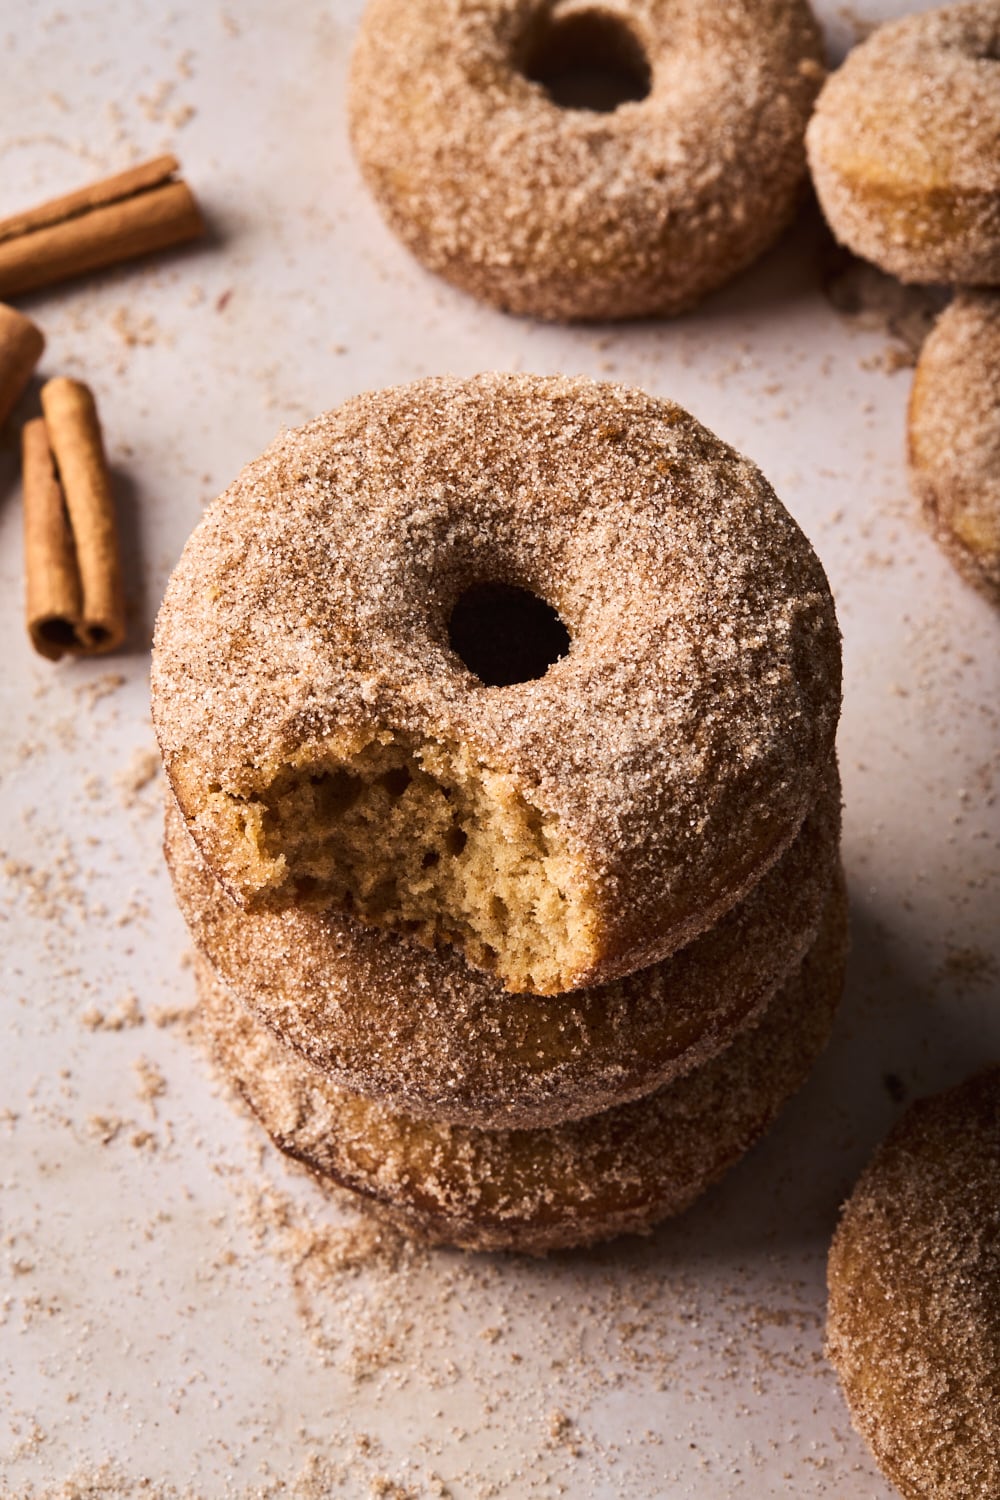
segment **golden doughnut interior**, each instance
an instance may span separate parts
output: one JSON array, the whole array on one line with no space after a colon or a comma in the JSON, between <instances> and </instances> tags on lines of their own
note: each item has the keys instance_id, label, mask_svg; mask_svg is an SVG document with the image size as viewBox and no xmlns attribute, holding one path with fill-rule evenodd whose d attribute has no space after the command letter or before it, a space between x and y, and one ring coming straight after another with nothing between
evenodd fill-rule
<instances>
[{"instance_id":1,"label":"golden doughnut interior","mask_svg":"<svg viewBox=\"0 0 1000 1500\"><path fill-rule=\"evenodd\" d=\"M577 863L568 850L558 824L529 803L511 775L476 763L466 747L427 742L419 744L386 733L348 758L319 760L282 770L265 789L242 801L217 791L212 797L217 834L240 842L247 861L248 884L265 896L293 897L298 904L336 908L369 923L409 933L430 944L442 941L457 943L475 966L497 973L510 990L554 993L567 969L584 968L595 956L592 909Z\"/></svg>"}]
</instances>

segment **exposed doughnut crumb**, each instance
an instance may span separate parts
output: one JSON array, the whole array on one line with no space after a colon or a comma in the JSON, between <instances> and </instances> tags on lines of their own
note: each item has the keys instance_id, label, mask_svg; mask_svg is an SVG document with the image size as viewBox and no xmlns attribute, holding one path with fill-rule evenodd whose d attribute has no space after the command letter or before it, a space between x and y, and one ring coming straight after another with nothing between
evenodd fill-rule
<instances>
[{"instance_id":1,"label":"exposed doughnut crumb","mask_svg":"<svg viewBox=\"0 0 1000 1500\"><path fill-rule=\"evenodd\" d=\"M877 29L824 85L806 135L810 168L822 208L837 239L904 282L1000 284L1000 0L974 0L907 17Z\"/></svg>"},{"instance_id":2,"label":"exposed doughnut crumb","mask_svg":"<svg viewBox=\"0 0 1000 1500\"><path fill-rule=\"evenodd\" d=\"M915 375L909 410L909 456L911 480L935 537L964 576L1000 606L1000 293L961 292L941 317L925 345Z\"/></svg>"},{"instance_id":3,"label":"exposed doughnut crumb","mask_svg":"<svg viewBox=\"0 0 1000 1500\"><path fill-rule=\"evenodd\" d=\"M769 1125L783 1102L802 1084L827 1039L842 987L846 933L846 898L839 878L818 938L797 974L786 983L760 1021L711 1063L650 1097L571 1124L533 1131L488 1131L413 1119L338 1088L252 1019L201 963L197 974L206 1033L219 1064L281 1148L323 1176L351 1189L409 1235L471 1249L510 1249L538 1254L649 1229L658 1219L681 1211L734 1163Z\"/></svg>"},{"instance_id":4,"label":"exposed doughnut crumb","mask_svg":"<svg viewBox=\"0 0 1000 1500\"><path fill-rule=\"evenodd\" d=\"M281 769L270 786L242 800L215 793L219 829L231 818L233 847L245 847L244 884L294 900L299 907L333 907L360 920L416 936L430 947L442 942L458 945L473 964L484 971L499 970L511 991L558 992L563 974L589 970L598 959L586 883L558 825L529 803L510 774L478 765L461 745L413 744L386 736L344 760L323 759Z\"/></svg>"},{"instance_id":5,"label":"exposed doughnut crumb","mask_svg":"<svg viewBox=\"0 0 1000 1500\"><path fill-rule=\"evenodd\" d=\"M554 993L610 979L660 959L707 928L756 882L795 837L829 763L839 710L841 649L829 587L813 550L758 471L672 403L580 378L489 375L466 381L436 379L361 397L277 441L204 516L173 575L158 621L153 671L153 713L170 780L196 841L220 880L247 906L301 903L295 860L305 847L320 876L310 895L349 908L362 897L367 920L457 940L467 959L491 969L507 989ZM365 794L340 849L308 850L294 804L309 776L358 764L393 747L408 758L383 770L406 773L442 837L450 831L444 795L415 773L426 768L453 793L460 778L479 801L465 858L440 859L432 885L417 863L403 792L375 847L357 820L376 794L389 808L388 788ZM469 587L487 583L514 586L540 598L562 619L571 647L538 678L490 687L453 650L448 622ZM488 908L494 892L481 870L491 859L514 905L509 950L487 954L500 925ZM377 912L379 886L390 867L405 872L408 889ZM287 825L274 812L283 789L293 792ZM328 831L339 809L325 806Z\"/></svg>"},{"instance_id":6,"label":"exposed doughnut crumb","mask_svg":"<svg viewBox=\"0 0 1000 1500\"><path fill-rule=\"evenodd\" d=\"M823 72L821 39L809 6L798 0L563 0L556 6L521 0L369 0L354 52L349 101L352 140L360 166L389 224L423 264L468 292L508 310L548 319L605 319L677 312L701 299L763 253L792 217L805 171L803 134ZM625 83L618 108L582 107L565 88L575 67Z\"/></svg>"},{"instance_id":7,"label":"exposed doughnut crumb","mask_svg":"<svg viewBox=\"0 0 1000 1500\"><path fill-rule=\"evenodd\" d=\"M993 1066L960 1086L913 1105L874 1156L847 1203L831 1249L829 1267L828 1353L838 1372L855 1423L887 1476L909 1500L939 1496L954 1500L982 1500L1000 1493L1000 1066Z\"/></svg>"}]
</instances>

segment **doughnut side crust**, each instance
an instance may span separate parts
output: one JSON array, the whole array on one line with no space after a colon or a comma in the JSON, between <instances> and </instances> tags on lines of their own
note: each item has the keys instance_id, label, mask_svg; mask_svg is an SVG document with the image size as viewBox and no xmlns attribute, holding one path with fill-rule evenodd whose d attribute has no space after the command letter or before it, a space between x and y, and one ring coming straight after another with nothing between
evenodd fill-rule
<instances>
[{"instance_id":1,"label":"doughnut side crust","mask_svg":"<svg viewBox=\"0 0 1000 1500\"><path fill-rule=\"evenodd\" d=\"M652 1096L572 1124L535 1131L487 1131L416 1120L339 1089L255 1022L202 965L198 975L203 1020L215 1059L279 1147L324 1178L349 1189L413 1237L478 1250L513 1250L535 1254L594 1243L621 1233L648 1231L658 1220L683 1210L742 1156L770 1124L786 1099L801 1086L826 1042L842 988L846 934L846 900L839 878L818 939L801 967L754 1026L713 1062Z\"/></svg>"},{"instance_id":2,"label":"doughnut side crust","mask_svg":"<svg viewBox=\"0 0 1000 1500\"><path fill-rule=\"evenodd\" d=\"M175 806L167 806L165 849L177 899L199 951L256 1018L340 1086L412 1115L484 1127L538 1127L588 1115L646 1094L711 1059L759 1015L813 942L837 867L840 818L839 782L835 770L789 851L715 928L661 964L601 987L549 998L507 994L493 978L469 969L455 953L427 951L338 917L298 911L247 913L236 907L200 861Z\"/></svg>"},{"instance_id":3,"label":"doughnut side crust","mask_svg":"<svg viewBox=\"0 0 1000 1500\"><path fill-rule=\"evenodd\" d=\"M830 761L841 693L839 636L827 581L812 549L759 472L672 403L577 377L494 376L426 381L357 399L277 441L204 516L172 577L157 624L152 707L167 773L192 834L216 875L244 906L330 906L431 944L449 942L511 990L551 994L604 981L656 961L703 931L747 891L794 838ZM540 679L487 688L450 648L447 620L462 591L484 580L518 586L543 597L563 617L572 646Z\"/></svg>"},{"instance_id":4,"label":"doughnut side crust","mask_svg":"<svg viewBox=\"0 0 1000 1500\"><path fill-rule=\"evenodd\" d=\"M1000 1067L994 1066L956 1088L913 1105L878 1150L847 1203L829 1255L828 1352L840 1378L854 1422L889 1479L908 1500L980 1500L1000 1493Z\"/></svg>"},{"instance_id":5,"label":"doughnut side crust","mask_svg":"<svg viewBox=\"0 0 1000 1500\"><path fill-rule=\"evenodd\" d=\"M880 28L852 53L824 85L806 135L810 168L823 211L838 241L905 282L1000 284L1000 3L996 0L975 0L912 16Z\"/></svg>"},{"instance_id":6,"label":"doughnut side crust","mask_svg":"<svg viewBox=\"0 0 1000 1500\"><path fill-rule=\"evenodd\" d=\"M656 0L554 7L559 18L586 11L621 18L646 55L653 81L649 96L607 113L561 108L522 70L541 9L536 0L369 0L354 50L349 99L351 135L358 162L388 224L424 265L467 292L508 311L549 319L600 319L672 314L692 305L763 253L791 219L805 172L803 133L823 74L821 37L808 5L797 0Z\"/></svg>"},{"instance_id":7,"label":"doughnut side crust","mask_svg":"<svg viewBox=\"0 0 1000 1500\"><path fill-rule=\"evenodd\" d=\"M920 354L910 400L908 429L910 480L934 535L964 577L1000 606L1000 293L960 292L939 319Z\"/></svg>"}]
</instances>

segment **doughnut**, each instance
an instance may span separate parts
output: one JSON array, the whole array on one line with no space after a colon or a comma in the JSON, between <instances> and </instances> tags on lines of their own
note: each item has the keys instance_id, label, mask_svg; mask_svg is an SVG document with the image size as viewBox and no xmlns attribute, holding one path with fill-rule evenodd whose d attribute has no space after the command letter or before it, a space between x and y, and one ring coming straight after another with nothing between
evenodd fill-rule
<instances>
[{"instance_id":1,"label":"doughnut","mask_svg":"<svg viewBox=\"0 0 1000 1500\"><path fill-rule=\"evenodd\" d=\"M369 0L354 50L349 93L350 132L360 170L390 227L425 266L460 288L506 311L552 320L619 319L680 312L726 282L772 244L793 216L805 175L804 132L823 74L820 32L803 0L451 0Z\"/></svg>"},{"instance_id":2,"label":"doughnut","mask_svg":"<svg viewBox=\"0 0 1000 1500\"><path fill-rule=\"evenodd\" d=\"M909 462L911 481L936 538L964 577L1000 605L1000 293L961 291L939 319L924 346L915 373L909 409Z\"/></svg>"},{"instance_id":3,"label":"doughnut","mask_svg":"<svg viewBox=\"0 0 1000 1500\"><path fill-rule=\"evenodd\" d=\"M806 135L809 164L822 209L837 240L904 282L1000 284L1000 3L996 0L976 0L906 17L876 30L824 84Z\"/></svg>"},{"instance_id":4,"label":"doughnut","mask_svg":"<svg viewBox=\"0 0 1000 1500\"><path fill-rule=\"evenodd\" d=\"M957 1087L913 1105L878 1150L847 1202L830 1251L827 1344L854 1422L886 1475L907 1500L981 1500L1000 1495L1000 1066L995 1065Z\"/></svg>"},{"instance_id":5,"label":"doughnut","mask_svg":"<svg viewBox=\"0 0 1000 1500\"><path fill-rule=\"evenodd\" d=\"M651 1091L716 1054L761 1011L813 941L837 866L840 801L835 773L788 852L715 928L655 967L596 988L556 997L509 996L493 977L471 970L452 949L427 950L335 915L296 910L245 913L230 900L199 859L175 804L167 807L165 850L178 902L199 951L256 1018L345 1090L384 1100L411 1115L489 1128L546 1126L597 1112Z\"/></svg>"},{"instance_id":6,"label":"doughnut","mask_svg":"<svg viewBox=\"0 0 1000 1500\"><path fill-rule=\"evenodd\" d=\"M758 470L673 404L626 388L567 377L484 375L471 380L435 379L360 397L282 437L205 513L170 580L156 626L152 677L154 719L169 781L195 841L218 879L246 909L313 905L431 944L451 944L511 992L550 995L609 980L660 960L708 928L755 884L794 839L830 765L840 700L840 641L828 582L811 547Z\"/></svg>"},{"instance_id":7,"label":"doughnut","mask_svg":"<svg viewBox=\"0 0 1000 1500\"><path fill-rule=\"evenodd\" d=\"M340 1089L250 1018L201 961L199 977L203 1025L215 1060L278 1145L321 1177L348 1188L414 1238L479 1250L508 1249L534 1253L589 1244L622 1233L647 1231L657 1220L683 1210L747 1151L772 1121L782 1104L804 1081L825 1044L842 987L846 930L846 900L839 879L827 905L820 934L798 971L786 982L760 1020L715 1060L655 1094L591 1118L546 1129L493 1131L417 1120Z\"/></svg>"}]
</instances>

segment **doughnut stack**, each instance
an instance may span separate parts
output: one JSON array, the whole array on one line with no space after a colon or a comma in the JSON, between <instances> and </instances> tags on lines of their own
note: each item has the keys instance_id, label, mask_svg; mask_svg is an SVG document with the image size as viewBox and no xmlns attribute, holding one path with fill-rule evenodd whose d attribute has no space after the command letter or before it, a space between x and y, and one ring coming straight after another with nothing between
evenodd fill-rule
<instances>
[{"instance_id":1,"label":"doughnut stack","mask_svg":"<svg viewBox=\"0 0 1000 1500\"><path fill-rule=\"evenodd\" d=\"M877 29L824 85L806 135L809 162L820 202L833 233L849 249L906 283L942 283L958 289L924 347L917 367L909 411L909 459L912 484L932 533L965 578L1000 605L1000 86L1000 0L974 0L911 16Z\"/></svg>"},{"instance_id":2,"label":"doughnut stack","mask_svg":"<svg viewBox=\"0 0 1000 1500\"><path fill-rule=\"evenodd\" d=\"M842 986L847 909L839 861L840 794L834 747L840 696L840 643L829 587L810 545L757 469L670 402L581 378L492 375L432 380L363 396L279 439L204 515L173 574L158 620L153 665L153 714L170 787L164 846L178 901L196 943L202 1012L215 1058L279 1147L416 1237L473 1248L544 1252L643 1229L685 1207L746 1151L805 1077L826 1039Z\"/></svg>"}]
</instances>

